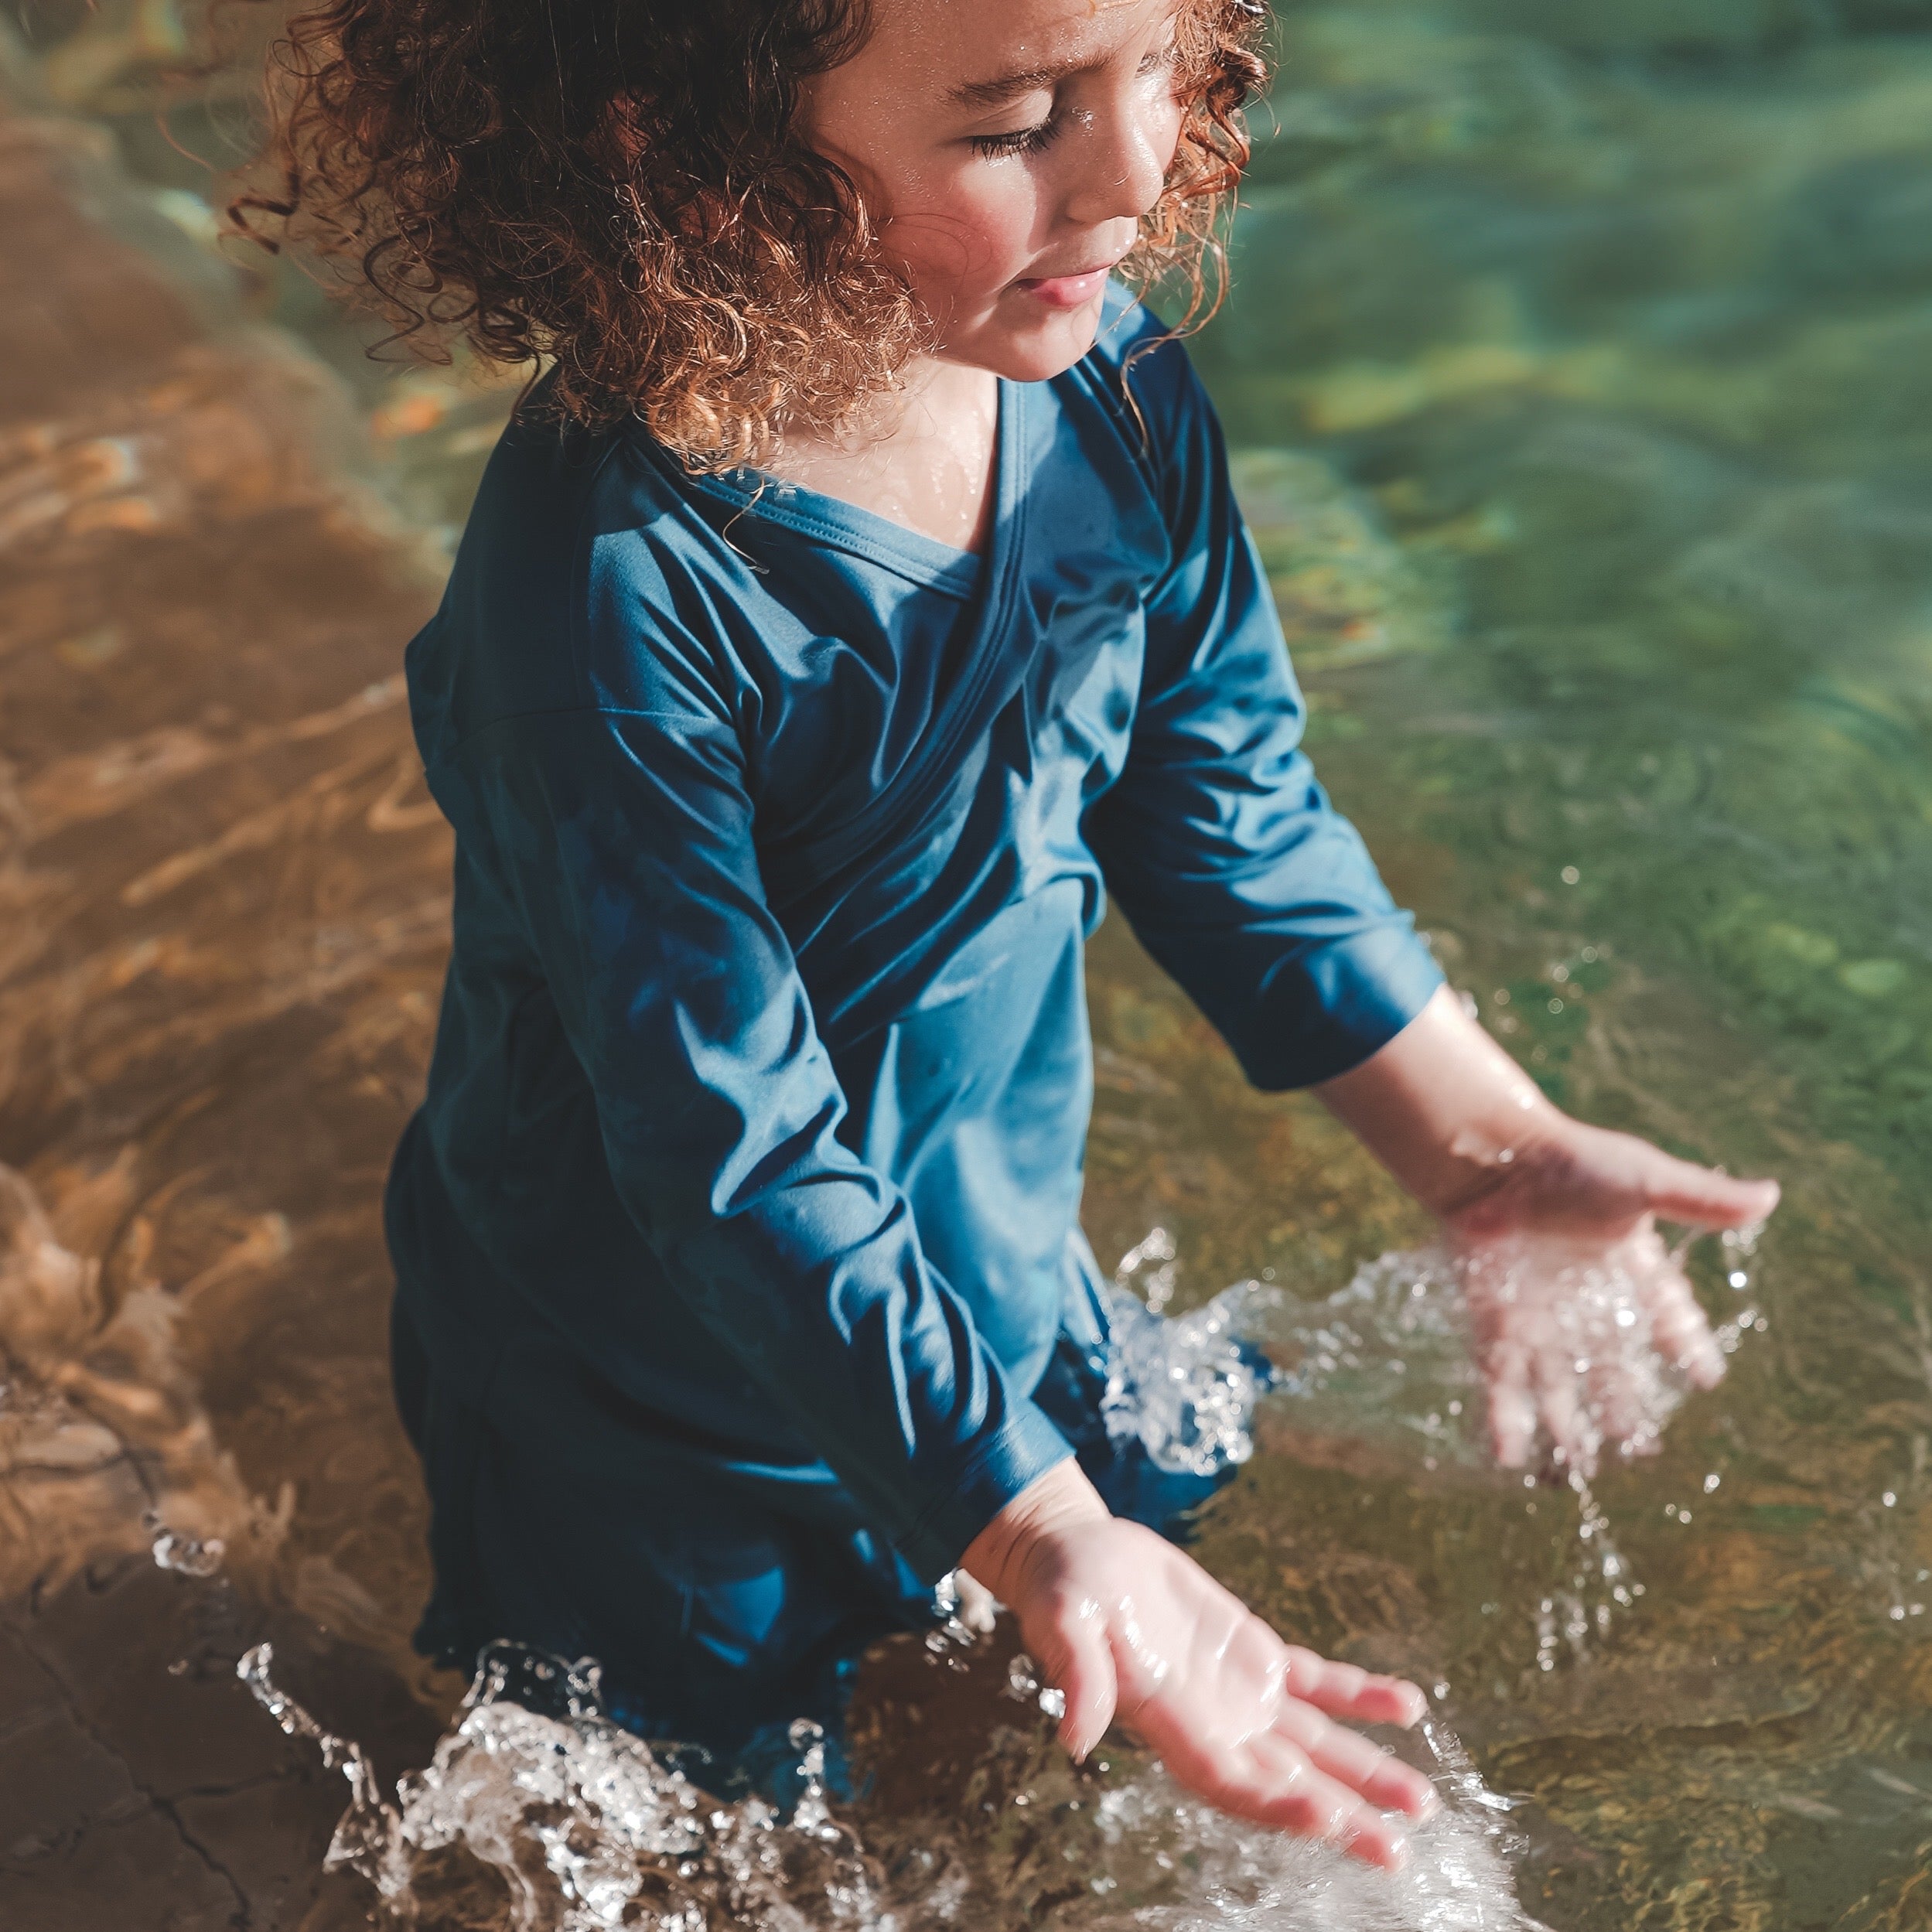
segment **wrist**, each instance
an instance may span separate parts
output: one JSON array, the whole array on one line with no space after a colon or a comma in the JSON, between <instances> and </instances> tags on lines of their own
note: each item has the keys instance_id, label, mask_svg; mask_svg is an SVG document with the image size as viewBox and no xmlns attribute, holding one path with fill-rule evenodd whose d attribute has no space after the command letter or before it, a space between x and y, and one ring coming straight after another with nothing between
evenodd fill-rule
<instances>
[{"instance_id":1,"label":"wrist","mask_svg":"<svg viewBox=\"0 0 1932 1932\"><path fill-rule=\"evenodd\" d=\"M1025 1592L1025 1579L1035 1555L1054 1538L1083 1524L1111 1521L1111 1512L1076 1462L1070 1457L1042 1474L1010 1500L971 1542L961 1558L960 1567L999 1600L1017 1607Z\"/></svg>"},{"instance_id":2,"label":"wrist","mask_svg":"<svg viewBox=\"0 0 1932 1932\"><path fill-rule=\"evenodd\" d=\"M1429 1173L1427 1185L1412 1190L1423 1205L1441 1220L1449 1220L1466 1215L1497 1194L1528 1186L1534 1177L1565 1157L1570 1132L1579 1125L1538 1093L1531 1104L1518 1104L1504 1114L1475 1114L1458 1125Z\"/></svg>"},{"instance_id":3,"label":"wrist","mask_svg":"<svg viewBox=\"0 0 1932 1932\"><path fill-rule=\"evenodd\" d=\"M1360 1066L1319 1087L1322 1098L1420 1203L1440 1217L1454 1216L1504 1187L1542 1149L1558 1144L1570 1121L1469 1014L1452 992L1444 987L1401 1033Z\"/></svg>"}]
</instances>

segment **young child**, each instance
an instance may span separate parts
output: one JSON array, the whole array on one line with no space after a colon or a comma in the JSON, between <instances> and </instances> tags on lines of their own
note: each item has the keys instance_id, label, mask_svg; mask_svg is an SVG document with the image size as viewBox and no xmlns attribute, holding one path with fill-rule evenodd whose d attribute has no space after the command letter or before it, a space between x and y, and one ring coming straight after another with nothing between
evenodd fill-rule
<instances>
[{"instance_id":1,"label":"young child","mask_svg":"<svg viewBox=\"0 0 1932 1932\"><path fill-rule=\"evenodd\" d=\"M406 654L415 729L432 789L456 831L454 945L425 1101L404 1133L387 1193L398 1391L433 1498L435 1590L418 1642L454 1664L497 1637L599 1660L620 1720L743 1763L800 1715L836 1724L858 1653L880 1633L927 1621L935 1583L957 1567L1003 1600L1066 1703L1063 1738L1078 1756L1118 1717L1217 1804L1394 1863L1429 1786L1335 1719L1413 1722L1419 1691L1289 1647L1154 1530L1174 1509L1097 1425L1107 1324L1078 1213L1091 1083L1081 950L1110 897L1266 1089L1312 1086L1465 1244L1548 1234L1587 1252L1648 1243L1652 1213L1712 1226L1761 1218L1777 1196L1561 1115L1464 1012L1298 749L1303 712L1267 588L1231 492L1220 428L1180 346L1109 277L1199 265L1246 154L1238 111L1261 77L1250 0L336 0L291 29L278 134L296 232L344 251L404 321L456 323L486 357L551 360L490 463L441 609ZM1561 1446L1575 1424L1527 1313L1502 1308L1487 1340L1498 1452L1520 1460L1541 1418ZM1721 1365L1682 1278L1650 1268L1657 1333L1697 1377Z\"/></svg>"}]
</instances>

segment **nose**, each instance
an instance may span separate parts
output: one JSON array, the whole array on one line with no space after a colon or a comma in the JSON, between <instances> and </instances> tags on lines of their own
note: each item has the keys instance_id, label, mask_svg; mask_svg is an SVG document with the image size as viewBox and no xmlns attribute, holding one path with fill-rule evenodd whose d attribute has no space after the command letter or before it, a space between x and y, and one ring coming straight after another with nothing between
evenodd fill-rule
<instances>
[{"instance_id":1,"label":"nose","mask_svg":"<svg viewBox=\"0 0 1932 1932\"><path fill-rule=\"evenodd\" d=\"M1143 90L1136 88L1128 98L1106 109L1082 114L1064 145L1072 174L1063 207L1065 218L1075 226L1091 227L1125 217L1137 220L1160 199L1178 138L1181 109L1164 91L1150 100Z\"/></svg>"}]
</instances>

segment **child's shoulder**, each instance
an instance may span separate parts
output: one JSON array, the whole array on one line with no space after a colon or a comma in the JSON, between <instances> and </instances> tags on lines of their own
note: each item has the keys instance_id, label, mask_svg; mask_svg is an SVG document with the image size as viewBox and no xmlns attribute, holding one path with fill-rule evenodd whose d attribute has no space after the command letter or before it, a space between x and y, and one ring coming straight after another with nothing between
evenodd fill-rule
<instances>
[{"instance_id":1,"label":"child's shoulder","mask_svg":"<svg viewBox=\"0 0 1932 1932\"><path fill-rule=\"evenodd\" d=\"M430 738L424 756L447 756L488 725L575 712L722 710L743 686L733 647L770 613L746 561L719 535L641 437L623 427L591 430L562 422L544 410L541 392L507 424L488 463L469 512L439 612L404 655L413 703Z\"/></svg>"}]
</instances>

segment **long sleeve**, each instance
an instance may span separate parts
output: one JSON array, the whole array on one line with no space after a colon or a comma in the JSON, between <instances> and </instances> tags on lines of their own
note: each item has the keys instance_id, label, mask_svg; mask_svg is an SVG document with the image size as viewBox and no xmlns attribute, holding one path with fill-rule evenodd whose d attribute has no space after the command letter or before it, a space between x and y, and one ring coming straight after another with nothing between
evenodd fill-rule
<instances>
[{"instance_id":1,"label":"long sleeve","mask_svg":"<svg viewBox=\"0 0 1932 1932\"><path fill-rule=\"evenodd\" d=\"M1149 604L1140 705L1123 774L1089 811L1085 829L1113 897L1152 954L1184 987L1233 1049L1250 1080L1265 1090L1309 1085L1348 1070L1393 1037L1420 1009L1442 977L1406 914L1394 906L1357 833L1330 805L1299 742L1306 715L1265 577L1234 498L1219 425L1178 343L1143 357L1129 378L1143 407L1159 471L1173 558Z\"/></svg>"},{"instance_id":2,"label":"long sleeve","mask_svg":"<svg viewBox=\"0 0 1932 1932\"><path fill-rule=\"evenodd\" d=\"M765 901L753 838L753 808L729 703L674 664L649 712L594 707L512 717L471 736L442 781L466 788L469 819L487 825L493 867L534 950L567 1037L593 1087L602 1141L618 1192L676 1292L794 1422L919 1572L936 1578L1008 1500L1070 1452L1057 1429L1008 1378L959 1298L923 1255L905 1196L835 1137L846 1106L783 934ZM623 1325L650 1319L616 1286L613 1346L649 1346Z\"/></svg>"}]
</instances>

